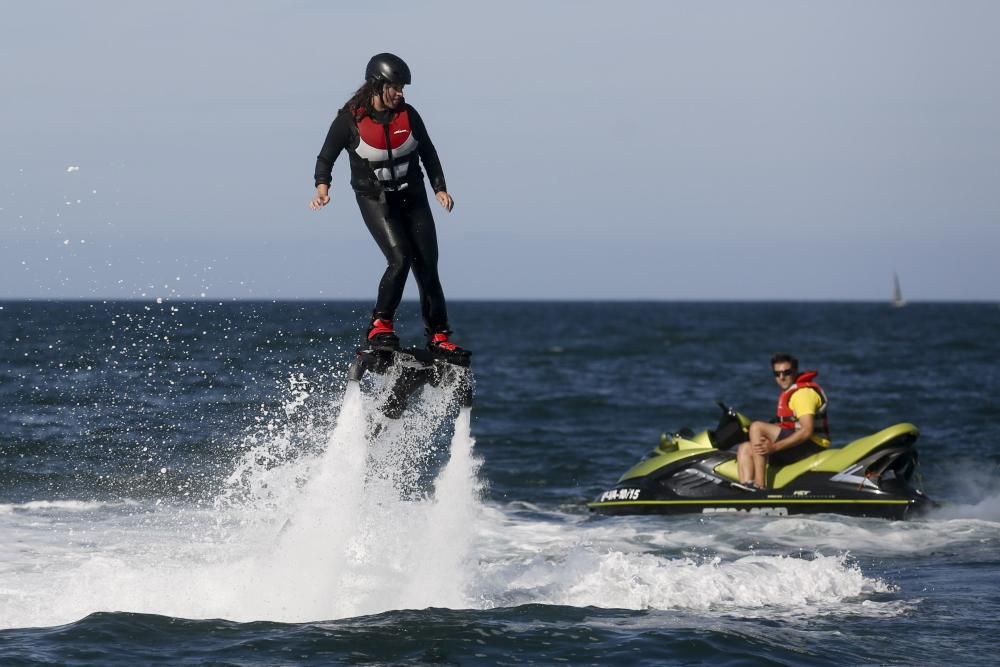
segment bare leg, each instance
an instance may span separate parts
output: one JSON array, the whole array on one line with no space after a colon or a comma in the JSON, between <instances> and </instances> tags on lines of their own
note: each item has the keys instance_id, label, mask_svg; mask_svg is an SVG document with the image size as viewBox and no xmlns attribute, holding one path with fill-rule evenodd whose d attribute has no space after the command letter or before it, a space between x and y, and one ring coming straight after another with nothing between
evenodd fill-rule
<instances>
[{"instance_id":1,"label":"bare leg","mask_svg":"<svg viewBox=\"0 0 1000 667\"><path fill-rule=\"evenodd\" d=\"M780 426L764 422L754 421L749 428L750 443L759 443L764 441L775 442L780 434L781 430ZM762 488L766 488L766 472L768 456L752 453L753 476L754 482Z\"/></svg>"},{"instance_id":2,"label":"bare leg","mask_svg":"<svg viewBox=\"0 0 1000 667\"><path fill-rule=\"evenodd\" d=\"M754 467L750 442L744 442L738 447L737 454L738 476L740 482L745 482L753 479Z\"/></svg>"},{"instance_id":3,"label":"bare leg","mask_svg":"<svg viewBox=\"0 0 1000 667\"><path fill-rule=\"evenodd\" d=\"M752 458L753 470L753 478L758 487L763 489L766 488L766 477L767 457L765 456L754 454Z\"/></svg>"}]
</instances>

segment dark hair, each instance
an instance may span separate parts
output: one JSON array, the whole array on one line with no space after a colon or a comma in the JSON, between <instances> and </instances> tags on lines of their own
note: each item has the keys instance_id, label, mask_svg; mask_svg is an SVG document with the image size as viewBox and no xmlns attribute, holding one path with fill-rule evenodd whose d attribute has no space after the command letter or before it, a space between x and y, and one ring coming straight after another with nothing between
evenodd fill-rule
<instances>
[{"instance_id":1,"label":"dark hair","mask_svg":"<svg viewBox=\"0 0 1000 667\"><path fill-rule=\"evenodd\" d=\"M356 122L366 116L370 116L373 110L371 99L381 91L376 89L376 84L367 80L339 110L337 114L349 112Z\"/></svg>"},{"instance_id":2,"label":"dark hair","mask_svg":"<svg viewBox=\"0 0 1000 667\"><path fill-rule=\"evenodd\" d=\"M797 370L799 365L798 359L787 353L775 353L771 359L771 364L772 368L776 363L781 363L786 362L791 364L793 370Z\"/></svg>"}]
</instances>

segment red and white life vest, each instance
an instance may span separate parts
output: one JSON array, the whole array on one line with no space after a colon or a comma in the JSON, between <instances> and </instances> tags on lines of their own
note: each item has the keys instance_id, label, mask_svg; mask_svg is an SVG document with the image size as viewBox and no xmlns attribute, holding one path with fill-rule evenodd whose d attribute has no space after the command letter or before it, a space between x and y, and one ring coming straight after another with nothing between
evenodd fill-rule
<instances>
[{"instance_id":1,"label":"red and white life vest","mask_svg":"<svg viewBox=\"0 0 1000 667\"><path fill-rule=\"evenodd\" d=\"M356 149L357 155L368 162L376 178L385 190L392 191L404 190L408 185L410 170L418 170L417 157L417 141L414 137L407 110L404 108L395 114L388 124L379 123L366 115L356 122L360 141Z\"/></svg>"},{"instance_id":2,"label":"red and white life vest","mask_svg":"<svg viewBox=\"0 0 1000 667\"><path fill-rule=\"evenodd\" d=\"M814 433L828 440L830 436L827 414L828 401L824 391L813 379L818 375L818 371L805 371L797 376L794 383L780 394L777 402L776 421L779 426L784 429L799 429L801 425L790 406L790 400L795 391L804 388L811 388L819 394L822 402L815 416Z\"/></svg>"}]
</instances>

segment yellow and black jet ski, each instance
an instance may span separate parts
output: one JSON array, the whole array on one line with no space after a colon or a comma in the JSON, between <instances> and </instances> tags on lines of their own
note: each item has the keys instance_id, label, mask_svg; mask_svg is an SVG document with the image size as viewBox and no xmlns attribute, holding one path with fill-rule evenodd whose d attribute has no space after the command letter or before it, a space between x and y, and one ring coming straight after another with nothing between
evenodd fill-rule
<instances>
[{"instance_id":1,"label":"yellow and black jet ski","mask_svg":"<svg viewBox=\"0 0 1000 667\"><path fill-rule=\"evenodd\" d=\"M600 494L588 507L595 512L605 514L747 513L778 516L811 513L827 513L901 519L922 513L934 505L918 486L918 458L915 444L920 431L913 424L899 423L840 447L829 448L782 467L768 466L766 489L761 490L739 484L735 448L747 439L748 418L720 402L723 413L717 428L694 433L689 429L662 435L658 446L623 475L614 486Z\"/></svg>"}]
</instances>

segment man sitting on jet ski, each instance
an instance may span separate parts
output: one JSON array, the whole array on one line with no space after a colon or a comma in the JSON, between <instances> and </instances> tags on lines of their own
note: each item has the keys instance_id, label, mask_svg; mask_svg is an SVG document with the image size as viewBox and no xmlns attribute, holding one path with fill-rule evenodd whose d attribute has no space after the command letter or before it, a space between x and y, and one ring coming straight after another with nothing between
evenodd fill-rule
<instances>
[{"instance_id":1,"label":"man sitting on jet ski","mask_svg":"<svg viewBox=\"0 0 1000 667\"><path fill-rule=\"evenodd\" d=\"M777 414L774 423L755 421L749 426L749 441L742 443L737 450L739 478L744 486L752 490L764 489L766 485L766 469L768 462L783 466L800 460L830 446L827 410L828 401L823 390L814 380L818 373L814 371L798 372L798 359L789 354L779 353L772 356L771 363L776 383L782 390L777 402Z\"/></svg>"}]
</instances>

